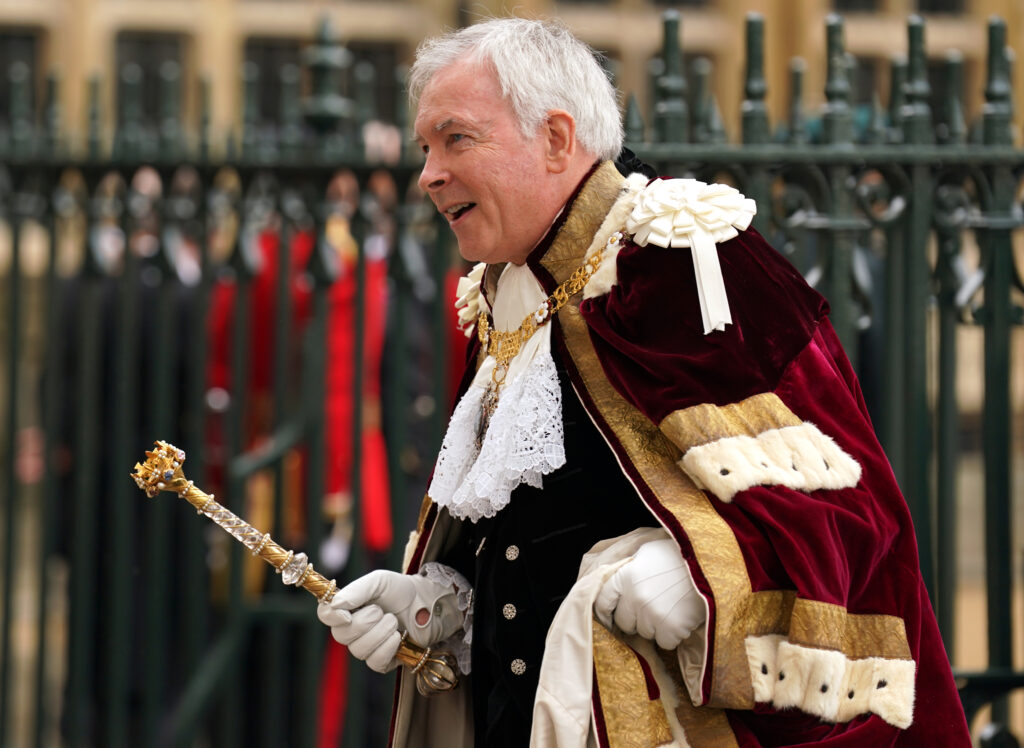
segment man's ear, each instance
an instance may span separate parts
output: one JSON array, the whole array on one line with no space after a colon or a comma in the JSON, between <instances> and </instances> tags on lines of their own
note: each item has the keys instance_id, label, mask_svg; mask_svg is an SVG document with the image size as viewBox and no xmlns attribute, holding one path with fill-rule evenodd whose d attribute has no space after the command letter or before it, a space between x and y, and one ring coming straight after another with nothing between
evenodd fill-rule
<instances>
[{"instance_id":1,"label":"man's ear","mask_svg":"<svg viewBox=\"0 0 1024 748\"><path fill-rule=\"evenodd\" d=\"M563 173L570 167L577 150L577 146L575 132L576 128L575 121L571 114L563 110L552 110L548 112L546 123L543 128L543 134L546 139L547 150L546 157L548 171L552 173Z\"/></svg>"}]
</instances>

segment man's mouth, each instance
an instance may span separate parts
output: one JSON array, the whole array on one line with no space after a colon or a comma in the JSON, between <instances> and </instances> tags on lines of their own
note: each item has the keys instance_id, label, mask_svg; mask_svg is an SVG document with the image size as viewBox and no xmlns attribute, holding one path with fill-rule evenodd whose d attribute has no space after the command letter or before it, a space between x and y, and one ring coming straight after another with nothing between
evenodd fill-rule
<instances>
[{"instance_id":1,"label":"man's mouth","mask_svg":"<svg viewBox=\"0 0 1024 748\"><path fill-rule=\"evenodd\" d=\"M477 205L471 202L466 203L461 203L450 206L443 212L449 223L455 223Z\"/></svg>"}]
</instances>

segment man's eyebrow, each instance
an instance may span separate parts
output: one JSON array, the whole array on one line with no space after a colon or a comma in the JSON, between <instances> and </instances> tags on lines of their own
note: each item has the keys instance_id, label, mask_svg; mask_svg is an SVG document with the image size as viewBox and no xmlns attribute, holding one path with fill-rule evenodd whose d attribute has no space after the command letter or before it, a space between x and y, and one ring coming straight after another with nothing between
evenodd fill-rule
<instances>
[{"instance_id":1,"label":"man's eyebrow","mask_svg":"<svg viewBox=\"0 0 1024 748\"><path fill-rule=\"evenodd\" d=\"M460 129L474 130L468 123L467 123L457 118L448 118L438 123L432 128L434 132L439 133L453 127Z\"/></svg>"},{"instance_id":2,"label":"man's eyebrow","mask_svg":"<svg viewBox=\"0 0 1024 748\"><path fill-rule=\"evenodd\" d=\"M473 131L474 129L467 123L457 118L452 117L440 121L429 129L434 133L441 133L451 128L463 129ZM419 144L426 138L418 133L414 133L411 139Z\"/></svg>"}]
</instances>

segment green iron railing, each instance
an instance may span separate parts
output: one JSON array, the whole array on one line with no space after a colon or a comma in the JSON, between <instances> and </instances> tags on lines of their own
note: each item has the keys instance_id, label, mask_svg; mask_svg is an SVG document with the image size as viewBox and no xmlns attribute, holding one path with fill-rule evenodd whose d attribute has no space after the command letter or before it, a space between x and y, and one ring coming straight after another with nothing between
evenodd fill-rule
<instances>
[{"instance_id":1,"label":"green iron railing","mask_svg":"<svg viewBox=\"0 0 1024 748\"><path fill-rule=\"evenodd\" d=\"M0 635L0 745L314 745L319 708L317 696L326 635L306 597L269 580L255 596L246 586L241 547L210 543L207 526L168 500L145 500L129 481L127 472L154 438L168 439L187 450L189 477L215 479L227 505L244 514L253 476L269 473L273 499L268 529L278 538L301 516L300 542L316 563L326 526L320 505L327 457L324 406L332 288L341 272L353 272L351 474L354 544L340 583L383 561L396 568L401 541L387 559L367 557L360 545L361 409L365 391L366 242L384 224L389 243L389 324L382 379L396 537L411 527L448 406L445 284L453 254L451 237L421 204L403 199L417 171L418 156L407 149L394 164L373 163L363 154L362 125L372 117L373 69L354 70L325 25L306 56L312 92L303 100L295 67L281 69L282 113L274 128L258 121L258 71L245 68L241 137L216 154L208 119L209 86L201 82L199 124L191 131L180 120L181 69L172 64L161 69L163 111L154 126L140 121L138 69L121 71L118 124L108 151L102 135L99 79L92 80L84 153L69 153L60 123L57 81L51 77L39 122L28 108L26 69L11 69L12 106L0 148L0 216L12 237L3 288L4 420L0 439L3 539ZM893 63L890 100L866 113L851 108L842 20L828 17L826 103L819 113L803 106L803 62L792 61L789 120L772 129L765 105L763 17L748 17L741 143L728 143L711 89L708 60L684 71L677 13L669 12L649 125L632 97L625 113L629 146L662 173L731 182L759 203L755 226L827 295L835 328L859 371L878 431L915 518L922 568L950 654L956 663L954 605L959 584L956 507L969 499L956 492L965 416L956 399L959 330L974 325L984 329L984 404L981 413L988 669L959 675L967 715L993 704L985 745L1012 745L1005 695L1024 684L1012 651L1014 567L1012 456L1020 454L1021 403L1011 400L1010 381L1022 364L1011 356L1011 330L1021 324L1021 272L1012 255L1022 221L1020 191L1024 151L1014 146L1005 25L991 20L984 111L968 128L960 95L962 60L952 55L945 64L945 110L931 113L922 19L910 18L906 61ZM277 236L272 325L255 333L273 343L267 403L250 401L254 284L266 279L256 247L267 231ZM389 705L386 685L352 666L343 742L348 746L379 744ZM218 277L231 275L234 291L226 399L209 389L210 343L207 326ZM310 299L309 321L299 330L288 268L295 236L316 238L304 275ZM351 268L340 268L325 227L341 216L359 247ZM31 433L44 435L44 468L36 480L16 471ZM301 495L287 491L286 455L303 454ZM370 196L382 172L400 197L392 208ZM331 186L342 172L353 179L360 197L338 199ZM271 416L256 447L250 419L263 407ZM26 252L44 254L43 273L25 272ZM61 269L69 248L83 257L73 273ZM975 272L964 271L964 257L977 248L981 259ZM196 253L191 277L181 269L188 247ZM344 76L353 79L352 99L339 94Z\"/></svg>"}]
</instances>

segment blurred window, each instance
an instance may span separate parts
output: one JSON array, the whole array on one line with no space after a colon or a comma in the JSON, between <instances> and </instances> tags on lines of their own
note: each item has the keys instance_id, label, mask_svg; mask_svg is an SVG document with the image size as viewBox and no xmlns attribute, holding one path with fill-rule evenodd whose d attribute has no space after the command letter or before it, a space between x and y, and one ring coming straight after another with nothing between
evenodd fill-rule
<instances>
[{"instance_id":1,"label":"blurred window","mask_svg":"<svg viewBox=\"0 0 1024 748\"><path fill-rule=\"evenodd\" d=\"M965 9L965 4L964 0L918 0L917 5L917 11L923 13L954 14L963 13Z\"/></svg>"},{"instance_id":2,"label":"blurred window","mask_svg":"<svg viewBox=\"0 0 1024 748\"><path fill-rule=\"evenodd\" d=\"M127 65L137 64L141 73L140 87L141 121L147 124L155 124L159 122L161 105L161 98L164 94L160 76L160 69L165 63L172 62L177 64L182 72L179 78L179 97L181 92L184 78L183 65L184 37L179 34L159 32L125 31L117 34L116 49L117 88L119 105L117 111L121 112L120 101L124 93L124 83L121 79L121 75Z\"/></svg>"},{"instance_id":3,"label":"blurred window","mask_svg":"<svg viewBox=\"0 0 1024 748\"><path fill-rule=\"evenodd\" d=\"M26 29L0 29L0 120L5 120L10 116L11 98L11 82L10 77L12 66L20 62L27 66L29 81L29 111L34 112L36 93L40 72L39 51L39 37L38 32Z\"/></svg>"},{"instance_id":4,"label":"blurred window","mask_svg":"<svg viewBox=\"0 0 1024 748\"><path fill-rule=\"evenodd\" d=\"M383 42L373 42L353 40L347 43L347 47L353 55L353 67L361 63L369 63L375 71L374 100L375 118L387 122L393 122L399 97L404 90L404 82L397 78L398 57L398 44ZM354 98L356 94L354 87L350 85L349 94Z\"/></svg>"},{"instance_id":5,"label":"blurred window","mask_svg":"<svg viewBox=\"0 0 1024 748\"><path fill-rule=\"evenodd\" d=\"M259 120L265 122L277 122L281 120L282 98L282 83L280 73L286 65L301 66L303 41L293 38L276 38L250 37L244 43L244 62L254 64L259 74Z\"/></svg>"},{"instance_id":6,"label":"blurred window","mask_svg":"<svg viewBox=\"0 0 1024 748\"><path fill-rule=\"evenodd\" d=\"M838 12L870 12L878 10L879 0L833 0L834 10Z\"/></svg>"}]
</instances>

